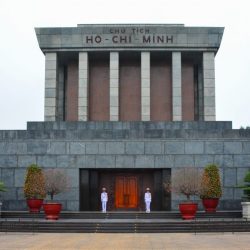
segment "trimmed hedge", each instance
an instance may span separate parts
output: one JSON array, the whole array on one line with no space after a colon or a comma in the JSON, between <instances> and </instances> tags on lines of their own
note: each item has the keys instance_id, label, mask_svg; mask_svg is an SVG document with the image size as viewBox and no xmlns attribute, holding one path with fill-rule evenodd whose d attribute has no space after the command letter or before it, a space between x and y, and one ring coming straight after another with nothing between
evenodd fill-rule
<instances>
[{"instance_id":1,"label":"trimmed hedge","mask_svg":"<svg viewBox=\"0 0 250 250\"><path fill-rule=\"evenodd\" d=\"M222 194L222 191L220 177L218 166L214 164L210 164L206 166L202 175L201 184L201 193L200 197L203 199L215 198L220 198Z\"/></svg>"},{"instance_id":2,"label":"trimmed hedge","mask_svg":"<svg viewBox=\"0 0 250 250\"><path fill-rule=\"evenodd\" d=\"M24 194L27 199L43 199L46 197L45 184L45 178L42 169L37 165L35 164L31 164L27 169L25 178L24 189Z\"/></svg>"}]
</instances>

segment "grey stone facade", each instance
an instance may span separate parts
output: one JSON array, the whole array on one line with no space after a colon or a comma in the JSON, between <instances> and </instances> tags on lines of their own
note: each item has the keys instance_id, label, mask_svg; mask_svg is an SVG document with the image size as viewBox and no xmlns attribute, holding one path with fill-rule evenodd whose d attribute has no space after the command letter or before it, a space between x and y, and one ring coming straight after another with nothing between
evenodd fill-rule
<instances>
[{"instance_id":1,"label":"grey stone facade","mask_svg":"<svg viewBox=\"0 0 250 250\"><path fill-rule=\"evenodd\" d=\"M183 50L190 47L193 51L203 49L209 51L217 51L221 41L224 29L223 27L187 27L181 24L172 25L164 24L130 24L126 25L116 24L80 24L76 27L48 28L36 28L37 37L40 47L44 51L54 51L60 49L67 49L79 51L79 48L84 48L90 50L95 50L100 47L113 50L120 49L141 48L142 51L145 48L155 49L160 48L168 49L172 51L175 48ZM161 36L159 40L157 36Z\"/></svg>"},{"instance_id":2,"label":"grey stone facade","mask_svg":"<svg viewBox=\"0 0 250 250\"><path fill-rule=\"evenodd\" d=\"M0 131L0 179L4 181L9 191L2 194L3 210L20 210L27 209L23 194L23 187L26 168L30 163L36 163L43 168L58 168L65 169L70 176L72 186L69 192L58 195L57 199L62 202L65 210L79 210L79 169L161 169L169 169L173 171L178 168L190 166L201 168L210 163L217 163L220 168L223 187L223 194L220 204L220 209L236 209L240 208L241 191L233 187L242 182L245 172L250 169L250 130L233 130L231 122L28 122L28 130ZM176 209L180 198L173 194L171 203L172 209Z\"/></svg>"},{"instance_id":3,"label":"grey stone facade","mask_svg":"<svg viewBox=\"0 0 250 250\"><path fill-rule=\"evenodd\" d=\"M234 187L242 182L245 174L250 168L250 130L232 130L232 122L215 122L215 80L214 57L220 46L224 28L218 27L187 27L180 25L159 24L155 25L141 24L115 25L81 25L69 28L35 28L39 45L46 57L45 82L45 122L28 122L26 130L8 130L0 131L0 178L8 188L8 192L2 194L3 210L26 210L27 206L23 193L24 178L27 166L34 163L45 169L56 168L64 169L71 178L71 187L69 191L56 197L63 205L64 210L77 211L91 209L90 203L97 209L98 205L97 198L98 186L105 178L98 180L98 174L108 173L137 172L153 179L155 194L161 194L155 198L162 209L176 209L179 202L183 197L172 194L171 197L163 194L162 182L179 168L195 166L200 169L211 163L217 163L220 169L223 191L219 209L240 209L241 191ZM119 59L123 52L140 52L141 66L141 121L131 122L119 122ZM172 61L172 122L150 122L150 90L151 86L150 57L162 52L171 53ZM109 54L109 121L103 122L89 121L89 57L101 51ZM192 57L193 69L197 74L194 86L195 112L194 122L185 122L182 118L182 62ZM78 85L77 90L77 117L75 122L64 121L64 99L67 74L64 74L65 66L72 59L79 63L76 68ZM92 202L82 205L82 196ZM96 196L93 202L93 189Z\"/></svg>"},{"instance_id":4,"label":"grey stone facade","mask_svg":"<svg viewBox=\"0 0 250 250\"><path fill-rule=\"evenodd\" d=\"M182 24L129 24L125 25L117 24L78 24L77 27L47 28L36 28L35 30L40 48L46 57L45 84L45 121L61 121L65 120L63 113L63 96L67 97L66 88L63 93L63 78L67 82L67 74L63 75L62 69L67 65L65 59L71 55L78 63L78 101L77 106L78 118L69 120L90 121L89 109L89 101L91 94L89 90L89 59L91 62L91 54L98 53L108 52L110 57L109 92L109 121L116 121L122 120L119 115L120 101L120 86L119 67L121 55L126 51L130 53L136 52L141 52L141 84L140 103L141 101L140 113L141 121L150 121L151 119L151 60L155 54L168 53L172 53L172 95L171 120L175 121L190 120L216 121L215 94L215 79L214 58L219 48L224 31L224 27L189 27ZM200 99L195 101L194 107L196 115L190 119L183 118L182 109L182 102L185 96L182 92L183 85L182 72L182 66L188 53L192 57L195 74L194 84L198 90L194 90L195 94L194 99Z\"/></svg>"}]
</instances>

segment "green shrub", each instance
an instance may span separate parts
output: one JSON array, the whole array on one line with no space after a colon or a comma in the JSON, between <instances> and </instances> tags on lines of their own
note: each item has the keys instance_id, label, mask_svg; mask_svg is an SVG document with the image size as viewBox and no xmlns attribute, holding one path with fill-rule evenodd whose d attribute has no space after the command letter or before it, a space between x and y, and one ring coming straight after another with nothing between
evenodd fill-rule
<instances>
[{"instance_id":1,"label":"green shrub","mask_svg":"<svg viewBox=\"0 0 250 250\"><path fill-rule=\"evenodd\" d=\"M216 198L220 198L222 194L222 190L221 186L219 170L216 164L210 164L205 167L205 168L202 175L201 186L201 192L200 197L203 199Z\"/></svg>"},{"instance_id":2,"label":"green shrub","mask_svg":"<svg viewBox=\"0 0 250 250\"><path fill-rule=\"evenodd\" d=\"M45 186L45 178L41 168L37 165L36 164L32 164L27 168L24 186L24 194L27 199L44 199L46 195Z\"/></svg>"},{"instance_id":3,"label":"green shrub","mask_svg":"<svg viewBox=\"0 0 250 250\"><path fill-rule=\"evenodd\" d=\"M6 190L6 189L3 182L0 182L0 192L5 192Z\"/></svg>"},{"instance_id":4,"label":"green shrub","mask_svg":"<svg viewBox=\"0 0 250 250\"><path fill-rule=\"evenodd\" d=\"M243 200L248 201L250 201L250 171L248 171L245 176L244 179L244 185L238 186L239 188L243 189Z\"/></svg>"}]
</instances>

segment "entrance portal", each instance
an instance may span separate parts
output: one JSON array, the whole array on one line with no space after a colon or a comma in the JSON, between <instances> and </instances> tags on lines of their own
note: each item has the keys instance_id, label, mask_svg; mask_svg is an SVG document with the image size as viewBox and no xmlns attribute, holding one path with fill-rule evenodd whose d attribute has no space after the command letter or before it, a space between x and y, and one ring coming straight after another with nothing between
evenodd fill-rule
<instances>
[{"instance_id":1,"label":"entrance portal","mask_svg":"<svg viewBox=\"0 0 250 250\"><path fill-rule=\"evenodd\" d=\"M150 187L152 198L151 207L151 211L170 210L171 206L171 200L170 193L166 193L163 189L163 182L169 180L170 180L171 173L170 169L80 169L80 211L101 211L101 206L100 195L103 187L106 188L108 195L107 211L125 210L124 211L130 210L145 211L145 207L144 196L146 188Z\"/></svg>"},{"instance_id":2,"label":"entrance portal","mask_svg":"<svg viewBox=\"0 0 250 250\"><path fill-rule=\"evenodd\" d=\"M137 208L138 204L138 190L137 177L135 176L116 176L115 181L115 206L117 209L122 208Z\"/></svg>"}]
</instances>

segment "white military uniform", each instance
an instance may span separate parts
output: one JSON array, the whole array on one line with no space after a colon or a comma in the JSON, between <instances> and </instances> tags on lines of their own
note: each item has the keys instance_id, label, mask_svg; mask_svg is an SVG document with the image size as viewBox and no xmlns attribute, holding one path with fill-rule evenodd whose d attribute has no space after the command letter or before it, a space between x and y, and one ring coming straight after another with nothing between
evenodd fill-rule
<instances>
[{"instance_id":1,"label":"white military uniform","mask_svg":"<svg viewBox=\"0 0 250 250\"><path fill-rule=\"evenodd\" d=\"M108 200L108 196L107 192L103 191L101 194L101 198L102 208L102 212L106 212L106 205Z\"/></svg>"},{"instance_id":2,"label":"white military uniform","mask_svg":"<svg viewBox=\"0 0 250 250\"><path fill-rule=\"evenodd\" d=\"M150 208L151 198L151 193L148 191L147 191L144 196L145 203L146 207L146 212L150 212Z\"/></svg>"}]
</instances>

